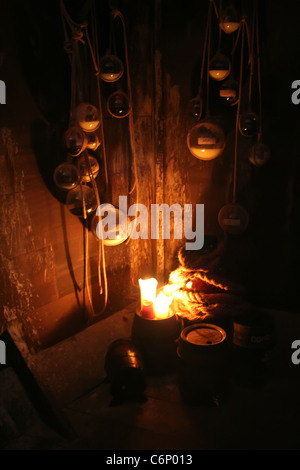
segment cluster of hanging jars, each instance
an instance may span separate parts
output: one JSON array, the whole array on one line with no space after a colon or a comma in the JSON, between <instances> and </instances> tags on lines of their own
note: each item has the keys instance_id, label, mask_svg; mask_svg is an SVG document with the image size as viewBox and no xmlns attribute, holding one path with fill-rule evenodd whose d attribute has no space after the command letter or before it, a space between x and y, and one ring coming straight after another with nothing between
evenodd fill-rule
<instances>
[{"instance_id":1,"label":"cluster of hanging jars","mask_svg":"<svg viewBox=\"0 0 300 470\"><path fill-rule=\"evenodd\" d=\"M215 120L210 115L207 109L207 116L203 119L190 130L187 137L187 145L192 155L201 160L212 160L218 157L223 153L226 143L225 135L223 130ZM220 101L229 106L237 105L239 93L239 83L232 78L231 62L228 57L219 51L210 59L210 51L208 46L207 54L208 56L208 62L207 66L209 79L220 83L219 90ZM238 30L240 26L240 20L237 15L235 8L229 5L221 14L219 20L219 26L224 33L231 34ZM190 102L191 115L198 120L202 117L203 107L201 102L203 97L198 97Z\"/></svg>"},{"instance_id":2,"label":"cluster of hanging jars","mask_svg":"<svg viewBox=\"0 0 300 470\"><path fill-rule=\"evenodd\" d=\"M218 93L220 102L229 108L238 105L236 118L237 126L236 131L243 136L253 140L249 151L249 161L258 168L270 160L270 149L262 142L261 117L261 109L258 115L251 106L251 98L241 113L242 102L241 104L242 76L238 81L234 79L231 61L220 49L220 39L217 52L210 58L209 30L211 19L211 13L212 7L210 2L208 14L206 40L207 54L207 89L211 80L218 84ZM189 113L198 123L192 127L187 136L187 145L192 155L201 160L212 160L222 155L226 145L225 135L222 129L207 109L204 116L203 93L201 88L197 97L190 101L190 108ZM245 231L249 223L249 216L247 210L240 204L236 200L234 188L234 195L232 201L221 208L218 215L218 222L223 231L232 234L239 234ZM234 5L230 4L220 14L218 18L220 37L223 33L230 35L243 33L243 21L238 15ZM255 26L258 34L258 21L257 12L255 12L253 22L257 21ZM209 100L209 92L207 91L206 107ZM240 37L236 35L236 44ZM205 59L205 53L203 53L203 63ZM257 45L259 40L257 36ZM242 41L241 52L243 47ZM201 80L200 89L202 84Z\"/></svg>"},{"instance_id":3,"label":"cluster of hanging jars","mask_svg":"<svg viewBox=\"0 0 300 470\"><path fill-rule=\"evenodd\" d=\"M94 153L100 145L99 131L100 123L100 118L98 109L92 103L80 103L76 108L74 114L74 123L67 130L64 135L65 145L66 150L71 160L60 164L54 171L54 181L57 187L62 191L67 192L66 199L66 204L72 214L81 217L88 215L96 210L97 206L97 202L94 190L89 184L98 176L100 169L99 163Z\"/></svg>"},{"instance_id":4,"label":"cluster of hanging jars","mask_svg":"<svg viewBox=\"0 0 300 470\"><path fill-rule=\"evenodd\" d=\"M221 155L225 147L225 139L223 131L210 116L194 126L188 133L187 144L190 151L197 158L203 160L211 160ZM208 72L210 79L219 83L219 88L218 90L220 102L227 106L232 107L237 105L239 101L239 92L240 84L232 75L231 60L219 50L213 57L209 59L208 68ZM255 143L250 150L249 159L252 164L256 166L262 166L270 159L270 149L261 141L260 128L261 130L260 116L255 112L249 104L239 117L239 131L241 135L254 139ZM219 16L219 27L226 35L230 35L238 31L241 26L241 21L234 6L231 4L223 10ZM197 120L201 119L203 111L202 101L202 97L200 96L191 100L190 105L190 115Z\"/></svg>"},{"instance_id":5,"label":"cluster of hanging jars","mask_svg":"<svg viewBox=\"0 0 300 470\"><path fill-rule=\"evenodd\" d=\"M122 62L116 55L109 52L101 58L99 66L100 70L100 77L104 82L109 83L114 83L118 81L123 76L124 72L124 67ZM107 109L110 115L115 118L124 118L129 114L130 110L130 104L128 95L120 89L110 94L107 100Z\"/></svg>"}]
</instances>

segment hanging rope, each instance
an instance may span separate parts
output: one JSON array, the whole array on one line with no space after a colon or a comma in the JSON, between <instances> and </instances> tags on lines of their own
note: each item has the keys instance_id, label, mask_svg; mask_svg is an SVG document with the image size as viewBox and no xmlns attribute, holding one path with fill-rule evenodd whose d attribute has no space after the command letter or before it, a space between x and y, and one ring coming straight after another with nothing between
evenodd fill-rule
<instances>
[{"instance_id":1,"label":"hanging rope","mask_svg":"<svg viewBox=\"0 0 300 470\"><path fill-rule=\"evenodd\" d=\"M127 81L129 101L130 109L131 111L128 116L129 120L129 130L130 144L132 152L133 158L133 170L135 180L133 187L129 190L129 194L132 194L135 189L136 191L136 197L138 202L138 180L136 160L136 150L135 139L134 126L133 113L132 90L130 72L130 67L128 53L128 48L126 27L124 18L122 14L119 10L115 9L112 13L114 19L119 18L121 22L123 31L124 50L127 74Z\"/></svg>"},{"instance_id":2,"label":"hanging rope","mask_svg":"<svg viewBox=\"0 0 300 470\"><path fill-rule=\"evenodd\" d=\"M211 0L210 0L208 14L208 20L207 18L208 25L208 29L207 50L207 63L206 84L206 115L208 116L210 111L209 110L209 88L210 82L209 67L210 59L211 45L211 41L212 11L212 4L215 3Z\"/></svg>"},{"instance_id":3,"label":"hanging rope","mask_svg":"<svg viewBox=\"0 0 300 470\"><path fill-rule=\"evenodd\" d=\"M250 69L249 88L249 92L248 101L249 105L251 105L252 99L252 86L254 71L255 55L254 51L255 35L255 13L253 13L252 23L251 44L249 51L250 51L249 56ZM254 10L255 12L255 8L254 6Z\"/></svg>"},{"instance_id":4,"label":"hanging rope","mask_svg":"<svg viewBox=\"0 0 300 470\"><path fill-rule=\"evenodd\" d=\"M90 52L93 65L95 70L99 111L102 136L102 145L104 158L105 178L108 187L108 177L103 122L103 118L99 78L99 65L98 42L95 9L95 4L92 5L93 35L94 46L92 45L88 30L88 23L79 24L72 20L66 9L62 0L60 0L61 12L65 38L65 49L69 56L71 64L71 89L70 112L70 125L74 124L74 115L77 104L83 100L83 83L87 79L86 74L83 70L78 45L79 41L84 47L87 43ZM83 204L84 234L84 267L83 290L83 306L85 309L85 292L87 292L88 297L92 314L92 318L101 315L107 307L108 291L104 248L103 243L103 237L101 234L98 246L98 278L100 294L104 294L104 304L100 312L95 313L90 290L88 270L88 248L89 250L86 204L81 184L80 186ZM101 204L98 188L93 176L87 152L84 152L86 163L90 177L98 208ZM103 274L104 290L102 284L102 276ZM67 25L70 30L70 35L68 34ZM99 225L102 231L101 219Z\"/></svg>"},{"instance_id":5,"label":"hanging rope","mask_svg":"<svg viewBox=\"0 0 300 470\"><path fill-rule=\"evenodd\" d=\"M260 51L260 44L259 29L259 25L258 8L256 0L255 3L255 14L256 36L256 41L257 63L257 72L258 82L259 104L259 131L258 135L259 141L262 137L262 95L261 76L261 72Z\"/></svg>"},{"instance_id":6,"label":"hanging rope","mask_svg":"<svg viewBox=\"0 0 300 470\"><path fill-rule=\"evenodd\" d=\"M199 101L199 106L201 109L201 100L203 96L203 85L204 71L206 58L207 50L208 36L209 24L207 20L205 31L205 34L203 47L202 60L200 76L200 80L199 85L197 98ZM202 116L202 112L199 112L198 120L200 120ZM207 68L209 66L208 62L207 64ZM209 3L209 7L210 9L210 5Z\"/></svg>"},{"instance_id":7,"label":"hanging rope","mask_svg":"<svg viewBox=\"0 0 300 470\"><path fill-rule=\"evenodd\" d=\"M242 30L241 35L242 35L241 40L241 45L240 66L239 89L239 97L237 111L236 115L235 134L235 141L234 160L233 183L233 191L232 202L235 203L236 201L237 176L237 166L238 146L239 124L241 104L243 77L244 53L244 43L245 29L246 19L243 17L241 25Z\"/></svg>"}]
</instances>

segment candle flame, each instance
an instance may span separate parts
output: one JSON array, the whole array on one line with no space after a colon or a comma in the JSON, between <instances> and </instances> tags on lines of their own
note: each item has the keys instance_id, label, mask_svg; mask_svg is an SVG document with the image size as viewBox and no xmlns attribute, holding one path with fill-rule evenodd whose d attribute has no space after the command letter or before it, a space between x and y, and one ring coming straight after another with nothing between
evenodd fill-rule
<instances>
[{"instance_id":1,"label":"candle flame","mask_svg":"<svg viewBox=\"0 0 300 470\"><path fill-rule=\"evenodd\" d=\"M152 278L148 279L139 279L139 282L141 294L141 304L143 305L144 302L153 302L156 298L156 293L157 285L158 283L156 279Z\"/></svg>"},{"instance_id":2,"label":"candle flame","mask_svg":"<svg viewBox=\"0 0 300 470\"><path fill-rule=\"evenodd\" d=\"M162 292L160 292L154 301L155 318L159 319L163 319L168 318L169 314L169 308L171 303L173 299L171 296L167 296Z\"/></svg>"}]
</instances>

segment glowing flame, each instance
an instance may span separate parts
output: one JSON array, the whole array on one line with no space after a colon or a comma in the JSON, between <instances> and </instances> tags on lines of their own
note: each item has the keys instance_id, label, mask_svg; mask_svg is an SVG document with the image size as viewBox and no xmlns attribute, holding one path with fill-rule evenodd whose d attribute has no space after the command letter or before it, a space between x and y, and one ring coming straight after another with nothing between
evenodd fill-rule
<instances>
[{"instance_id":1,"label":"glowing flame","mask_svg":"<svg viewBox=\"0 0 300 470\"><path fill-rule=\"evenodd\" d=\"M169 308L171 303L173 299L171 296L167 296L162 292L160 292L154 301L154 303L155 317L158 319L162 319L167 318L170 316L169 312Z\"/></svg>"},{"instance_id":2,"label":"glowing flame","mask_svg":"<svg viewBox=\"0 0 300 470\"><path fill-rule=\"evenodd\" d=\"M148 279L139 279L140 290L141 294L141 304L152 302L156 299L156 293L157 285L158 283L156 279L152 278Z\"/></svg>"}]
</instances>

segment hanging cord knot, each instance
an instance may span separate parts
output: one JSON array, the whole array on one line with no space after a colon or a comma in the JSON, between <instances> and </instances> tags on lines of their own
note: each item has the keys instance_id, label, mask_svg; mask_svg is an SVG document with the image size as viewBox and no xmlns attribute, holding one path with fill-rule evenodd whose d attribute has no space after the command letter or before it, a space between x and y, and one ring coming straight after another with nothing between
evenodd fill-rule
<instances>
[{"instance_id":1,"label":"hanging cord knot","mask_svg":"<svg viewBox=\"0 0 300 470\"><path fill-rule=\"evenodd\" d=\"M121 16L121 14L118 9L112 9L112 10L111 12L114 19L118 17L119 16Z\"/></svg>"},{"instance_id":2,"label":"hanging cord knot","mask_svg":"<svg viewBox=\"0 0 300 470\"><path fill-rule=\"evenodd\" d=\"M73 29L72 37L74 40L78 40L79 41L83 43L81 44L85 44L85 41L83 39L83 35L84 35L82 26L80 26Z\"/></svg>"}]
</instances>

